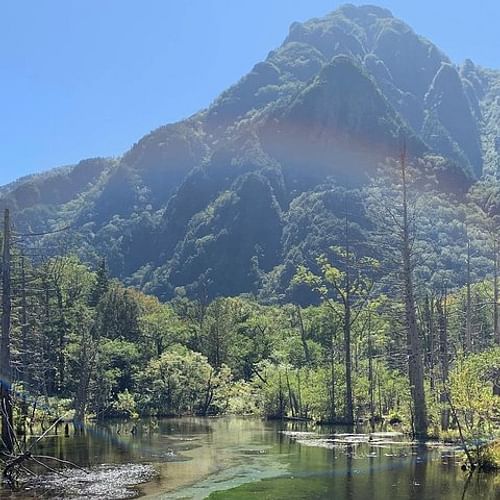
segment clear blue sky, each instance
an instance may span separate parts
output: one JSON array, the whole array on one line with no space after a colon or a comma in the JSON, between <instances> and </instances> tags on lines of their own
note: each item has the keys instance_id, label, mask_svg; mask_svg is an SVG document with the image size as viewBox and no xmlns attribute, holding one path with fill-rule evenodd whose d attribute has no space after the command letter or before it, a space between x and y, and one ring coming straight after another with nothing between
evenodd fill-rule
<instances>
[{"instance_id":1,"label":"clear blue sky","mask_svg":"<svg viewBox=\"0 0 500 500\"><path fill-rule=\"evenodd\" d=\"M0 4L0 185L25 174L75 162L86 157L119 155L143 135L160 125L181 119L208 105L219 93L237 80L283 40L291 23L323 15L345 2L317 0L2 0ZM389 8L417 31L433 40L457 63L468 57L482 65L500 68L500 53L498 46L499 0L466 1L462 0L382 0L373 3Z\"/></svg>"}]
</instances>

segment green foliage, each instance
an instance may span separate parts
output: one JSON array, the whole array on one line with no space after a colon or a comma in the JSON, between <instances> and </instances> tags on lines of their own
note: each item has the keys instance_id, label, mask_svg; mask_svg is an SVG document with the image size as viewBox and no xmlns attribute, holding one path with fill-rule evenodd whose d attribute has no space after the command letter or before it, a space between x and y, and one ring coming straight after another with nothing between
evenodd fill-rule
<instances>
[{"instance_id":1,"label":"green foliage","mask_svg":"<svg viewBox=\"0 0 500 500\"><path fill-rule=\"evenodd\" d=\"M116 400L113 405L114 414L119 417L126 418L138 418L137 405L135 401L134 397L127 389L122 392L117 394Z\"/></svg>"},{"instance_id":2,"label":"green foliage","mask_svg":"<svg viewBox=\"0 0 500 500\"><path fill-rule=\"evenodd\" d=\"M458 417L462 420L462 424L468 438L481 439L492 436L494 429L491 424L500 416L499 397L493 394L493 385L500 382L500 348L495 348L457 360L456 365L450 375L450 396Z\"/></svg>"},{"instance_id":3,"label":"green foliage","mask_svg":"<svg viewBox=\"0 0 500 500\"><path fill-rule=\"evenodd\" d=\"M340 248L332 248L336 265L324 257L317 259L320 275L299 266L295 279L320 293L321 304L304 308L294 305L265 305L247 297L219 298L209 303L191 300L179 293L174 301L165 303L114 282L109 283L96 304L94 299L100 271L93 272L75 258L58 259L44 266L30 270L47 290L30 303L29 335L41 350L24 358L21 325L16 317L14 323L14 360L29 359L29 368L15 384L29 405L43 394L51 404L46 410L55 415L135 418L140 415L222 414L226 413L257 414L269 417L292 417L326 421L340 421L346 411L347 378L342 323L347 272L346 261L351 264L363 262L362 269L378 269L380 264L371 257L359 257ZM357 270L349 285L355 293L352 303L357 318L351 325L351 374L353 385L353 405L356 418L366 418L372 415L403 422L403 429L409 429L413 412L407 378L406 344L397 320L401 306L396 297L371 293L372 280ZM448 330L450 373L448 382L450 397L469 437L477 439L495 435L498 416L497 396L493 396L493 384L499 385L500 363L497 349L492 348L492 305L476 307L473 317L474 323L483 332L474 343L477 354L452 356L452 352L463 352L464 289L446 296L446 307L449 313ZM445 386L439 376L439 367L428 365L426 387L432 431L438 434L443 413L448 407L441 397ZM491 282L481 282L471 287L478 304L484 304L491 293ZM45 321L39 322L34 312L45 310ZM418 326L425 331L426 320L423 311ZM434 343L434 362L440 358Z\"/></svg>"},{"instance_id":4,"label":"green foliage","mask_svg":"<svg viewBox=\"0 0 500 500\"><path fill-rule=\"evenodd\" d=\"M139 407L143 412L154 415L177 415L199 413L206 414L213 408L217 409L225 404L226 388L231 377L227 367L222 367L217 373L210 365L205 357L199 353L192 352L185 348L178 346L163 353L160 358L151 360L139 376L138 381L139 385L144 388L139 397Z\"/></svg>"},{"instance_id":5,"label":"green foliage","mask_svg":"<svg viewBox=\"0 0 500 500\"><path fill-rule=\"evenodd\" d=\"M134 298L134 292L117 284L113 284L103 297L98 306L99 312L99 323L98 327L108 338L119 339L135 340L139 335L140 330L139 325L140 305Z\"/></svg>"}]
</instances>

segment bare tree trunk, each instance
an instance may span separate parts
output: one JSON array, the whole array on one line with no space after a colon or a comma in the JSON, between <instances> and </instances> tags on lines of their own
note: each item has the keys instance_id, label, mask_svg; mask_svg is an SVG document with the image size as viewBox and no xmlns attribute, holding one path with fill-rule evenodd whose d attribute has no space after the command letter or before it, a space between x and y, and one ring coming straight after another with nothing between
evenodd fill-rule
<instances>
[{"instance_id":1,"label":"bare tree trunk","mask_svg":"<svg viewBox=\"0 0 500 500\"><path fill-rule=\"evenodd\" d=\"M285 396L283 390L282 379L282 375L280 370L279 375L279 388L278 395L279 407L278 414L277 416L281 418L285 417Z\"/></svg>"},{"instance_id":2,"label":"bare tree trunk","mask_svg":"<svg viewBox=\"0 0 500 500\"><path fill-rule=\"evenodd\" d=\"M294 404L292 391L289 378L288 368L287 367L285 371L288 393L290 408L292 414L292 418L296 416L295 411L295 406Z\"/></svg>"},{"instance_id":3,"label":"bare tree trunk","mask_svg":"<svg viewBox=\"0 0 500 500\"><path fill-rule=\"evenodd\" d=\"M212 370L211 368L209 379L207 385L205 396L205 399L202 411L202 416L207 416L208 412L208 410L213 400L214 393L213 390L212 383L212 379L214 372L213 368Z\"/></svg>"},{"instance_id":4,"label":"bare tree trunk","mask_svg":"<svg viewBox=\"0 0 500 500\"><path fill-rule=\"evenodd\" d=\"M74 402L75 413L74 418L75 425L76 425L82 428L85 421L88 403L89 392L90 384L95 366L95 364L97 353L97 346L93 344L95 340L93 333L90 332L85 335L83 335L81 340L82 344L82 350L80 354L80 366L81 374Z\"/></svg>"},{"instance_id":5,"label":"bare tree trunk","mask_svg":"<svg viewBox=\"0 0 500 500\"><path fill-rule=\"evenodd\" d=\"M0 350L0 396L2 428L1 435L4 446L8 452L12 452L14 447L14 433L11 392L12 374L11 364L10 343L12 303L11 288L11 232L10 213L6 208L4 216L3 251L2 280L2 332Z\"/></svg>"},{"instance_id":6,"label":"bare tree trunk","mask_svg":"<svg viewBox=\"0 0 500 500\"><path fill-rule=\"evenodd\" d=\"M82 357L82 361L81 374L75 399L75 409L74 422L78 427L82 427L85 421L88 401L88 393L91 375L91 370L89 366L89 361L85 352ZM82 348L86 351L85 347Z\"/></svg>"},{"instance_id":7,"label":"bare tree trunk","mask_svg":"<svg viewBox=\"0 0 500 500\"><path fill-rule=\"evenodd\" d=\"M28 406L26 394L32 378L31 375L30 365L29 338L28 339L29 331L27 305L26 275L25 262L25 257L21 255L21 334L20 377L23 383L23 392L20 407L21 416L22 418L21 427L25 434L26 422L28 418Z\"/></svg>"},{"instance_id":8,"label":"bare tree trunk","mask_svg":"<svg viewBox=\"0 0 500 500\"><path fill-rule=\"evenodd\" d=\"M29 333L27 306L26 274L25 263L25 259L23 255L21 258L21 332L21 347L22 351L21 356L21 364L20 371L22 380L26 385L29 381L29 372L28 368L29 358L29 341L28 337Z\"/></svg>"},{"instance_id":9,"label":"bare tree trunk","mask_svg":"<svg viewBox=\"0 0 500 500\"><path fill-rule=\"evenodd\" d=\"M352 367L351 344L351 330L352 322L351 299L351 287L350 264L350 251L349 232L347 214L345 220L345 253L346 257L345 282L344 315L344 322L343 326L344 338L345 364L346 392L345 400L346 404L346 423L350 424L354 423L353 396L352 387Z\"/></svg>"},{"instance_id":10,"label":"bare tree trunk","mask_svg":"<svg viewBox=\"0 0 500 500\"><path fill-rule=\"evenodd\" d=\"M427 360L428 370L430 382L431 391L433 391L435 386L435 338L434 315L434 297L432 296L429 298L427 295L425 308L426 308L425 314L425 318L427 334Z\"/></svg>"},{"instance_id":11,"label":"bare tree trunk","mask_svg":"<svg viewBox=\"0 0 500 500\"><path fill-rule=\"evenodd\" d=\"M52 392L55 389L54 376L52 369L47 363L50 358L49 339L51 320L50 297L49 283L47 279L43 279L44 295L44 307L45 327L46 331L43 337L43 346L42 363L45 367L44 371L44 375L42 378L42 392L48 404L48 394Z\"/></svg>"},{"instance_id":12,"label":"bare tree trunk","mask_svg":"<svg viewBox=\"0 0 500 500\"><path fill-rule=\"evenodd\" d=\"M494 291L494 303L493 314L494 332L495 342L500 346L500 336L499 313L499 295L498 272L498 259L499 255L498 242L495 238L494 245L494 274L493 285Z\"/></svg>"},{"instance_id":13,"label":"bare tree trunk","mask_svg":"<svg viewBox=\"0 0 500 500\"><path fill-rule=\"evenodd\" d=\"M470 241L467 235L467 268L466 301L466 320L465 343L466 353L472 353L472 326L471 311L472 307L471 292L471 264L470 259L471 255L470 248Z\"/></svg>"},{"instance_id":14,"label":"bare tree trunk","mask_svg":"<svg viewBox=\"0 0 500 500\"><path fill-rule=\"evenodd\" d=\"M336 391L335 386L336 382L335 371L335 338L333 330L331 335L330 356L331 380L331 407L330 411L331 415L332 422L336 417Z\"/></svg>"},{"instance_id":15,"label":"bare tree trunk","mask_svg":"<svg viewBox=\"0 0 500 500\"><path fill-rule=\"evenodd\" d=\"M381 390L381 386L380 377L378 373L376 378L377 382L377 387L378 399L379 413L381 417L383 416L384 412L382 397Z\"/></svg>"},{"instance_id":16,"label":"bare tree trunk","mask_svg":"<svg viewBox=\"0 0 500 500\"><path fill-rule=\"evenodd\" d=\"M351 312L349 303L347 301L344 316L344 338L345 360L345 368L346 372L345 376L346 380L346 394L345 398L346 404L346 423L350 424L354 422L353 400L352 387L352 370L351 347ZM347 300L349 300L349 294L347 294Z\"/></svg>"},{"instance_id":17,"label":"bare tree trunk","mask_svg":"<svg viewBox=\"0 0 500 500\"><path fill-rule=\"evenodd\" d=\"M300 375L300 371L298 368L296 372L297 388L297 395L296 399L297 409L297 415L301 417L306 417L307 419L307 409L306 407L306 411L304 414L304 409L302 405L301 381Z\"/></svg>"},{"instance_id":18,"label":"bare tree trunk","mask_svg":"<svg viewBox=\"0 0 500 500\"><path fill-rule=\"evenodd\" d=\"M446 292L436 301L436 308L438 317L439 331L439 350L441 370L441 380L443 388L440 397L441 403L446 403L448 400L447 387L449 368L448 341L447 326L447 304L446 306L447 297ZM443 430L447 430L449 425L449 408L444 408L441 413L441 426Z\"/></svg>"},{"instance_id":19,"label":"bare tree trunk","mask_svg":"<svg viewBox=\"0 0 500 500\"><path fill-rule=\"evenodd\" d=\"M496 344L500 345L500 323L498 315L498 299L499 301L498 292L498 242L495 238L494 246L493 265L493 327L495 338Z\"/></svg>"},{"instance_id":20,"label":"bare tree trunk","mask_svg":"<svg viewBox=\"0 0 500 500\"><path fill-rule=\"evenodd\" d=\"M297 306L296 309L298 319L299 329L300 327L301 340L303 348L306 365L309 366L310 364L310 357L309 348L307 342L306 334L304 326L302 314L300 306Z\"/></svg>"},{"instance_id":21,"label":"bare tree trunk","mask_svg":"<svg viewBox=\"0 0 500 500\"><path fill-rule=\"evenodd\" d=\"M370 412L370 416L373 421L375 413L374 396L374 390L373 367L373 347L372 343L371 320L371 315L369 312L368 325L368 372L369 390Z\"/></svg>"},{"instance_id":22,"label":"bare tree trunk","mask_svg":"<svg viewBox=\"0 0 500 500\"><path fill-rule=\"evenodd\" d=\"M403 197L403 227L402 250L405 314L405 319L407 336L409 377L412 399L414 407L414 430L416 436L425 436L427 433L427 412L424 387L424 379L422 355L417 323L413 278L412 251L411 247L410 224L408 213L408 203L406 169L406 153L404 150L401 155L401 166Z\"/></svg>"},{"instance_id":23,"label":"bare tree trunk","mask_svg":"<svg viewBox=\"0 0 500 500\"><path fill-rule=\"evenodd\" d=\"M62 292L61 288L57 285L56 290L57 303L59 319L58 320L58 353L57 357L58 367L58 373L57 388L58 392L62 390L65 380L65 355L64 351L65 343L65 332L66 328L64 314L64 304Z\"/></svg>"}]
</instances>

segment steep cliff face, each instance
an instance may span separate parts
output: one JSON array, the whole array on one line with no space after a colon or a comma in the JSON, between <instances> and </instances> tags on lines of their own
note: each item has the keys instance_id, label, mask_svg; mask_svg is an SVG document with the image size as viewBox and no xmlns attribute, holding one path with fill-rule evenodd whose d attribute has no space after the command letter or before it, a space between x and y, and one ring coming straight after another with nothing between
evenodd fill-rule
<instances>
[{"instance_id":1,"label":"steep cliff face","mask_svg":"<svg viewBox=\"0 0 500 500\"><path fill-rule=\"evenodd\" d=\"M445 153L465 165L469 165L476 177L481 175L483 162L482 157L481 142L477 119L480 118L480 110L476 109L477 118L475 117L463 83L456 68L449 64L444 63L435 76L428 92L425 97L426 111L426 117L423 127L423 138L432 146L439 151Z\"/></svg>"},{"instance_id":2,"label":"steep cliff face","mask_svg":"<svg viewBox=\"0 0 500 500\"><path fill-rule=\"evenodd\" d=\"M358 185L367 181L367 175L374 174L379 163L385 158L397 155L400 135L402 131L407 138L411 151L415 156L424 154L427 149L390 105L365 70L350 57L343 55L334 57L306 87L288 104L270 115L265 125L261 130L261 140L269 154L280 162L286 175L316 183L330 175L349 185Z\"/></svg>"},{"instance_id":3,"label":"steep cliff face","mask_svg":"<svg viewBox=\"0 0 500 500\"><path fill-rule=\"evenodd\" d=\"M280 262L282 225L281 211L268 180L262 174L250 173L239 178L229 191L223 192L203 211L191 219L184 238L178 245L174 257L167 268L168 282L170 287L185 287L188 291L197 291L201 275L206 285L206 291L210 296L219 295L233 295L243 292L252 292L258 284L261 272L268 272Z\"/></svg>"},{"instance_id":4,"label":"steep cliff face","mask_svg":"<svg viewBox=\"0 0 500 500\"><path fill-rule=\"evenodd\" d=\"M500 73L475 66L470 60L458 68L430 41L423 38L387 10L376 7L346 5L323 17L292 25L283 43L207 108L187 120L159 128L144 137L120 158L91 160L26 179L0 189L0 205L13 207L18 227L44 230L71 223L75 234L75 250L90 260L106 254L113 273L168 298L177 287L191 291L202 285L213 295L256 291L263 278L284 261L291 262L302 252L287 247L292 234L306 234L313 207L320 211L318 227L328 227L335 213L317 200L321 191L323 200L332 198L324 184L348 187L361 187L376 171L378 164L399 151L401 135L405 136L410 156L425 159L435 170L441 189L461 193L483 175L496 177L500 171ZM299 209L308 213L308 217L295 217ZM309 246L319 253L322 244Z\"/></svg>"}]
</instances>

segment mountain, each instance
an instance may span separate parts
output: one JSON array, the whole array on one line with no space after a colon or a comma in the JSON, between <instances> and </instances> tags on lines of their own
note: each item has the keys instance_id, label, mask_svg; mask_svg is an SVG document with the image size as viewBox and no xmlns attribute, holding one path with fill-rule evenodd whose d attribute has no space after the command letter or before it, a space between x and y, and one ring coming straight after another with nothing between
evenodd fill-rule
<instances>
[{"instance_id":1,"label":"mountain","mask_svg":"<svg viewBox=\"0 0 500 500\"><path fill-rule=\"evenodd\" d=\"M169 124L146 135L120 158L84 160L78 164L22 179L0 189L0 207L12 207L18 228L40 232L71 224L69 233L44 239L47 249L62 241L91 262L105 255L114 275L167 299L175 293L225 295L267 290L285 294L295 264L312 259L336 241L335 220L339 213L336 199L363 186L386 158L397 156L403 134L411 157L423 159L435 171L441 190L459 198L481 179L500 176L500 72L479 67L469 60L457 66L439 49L385 9L377 7L345 5L325 17L293 24L284 42L231 88L222 93L208 108L179 123ZM369 224L361 213L359 225Z\"/></svg>"}]
</instances>

